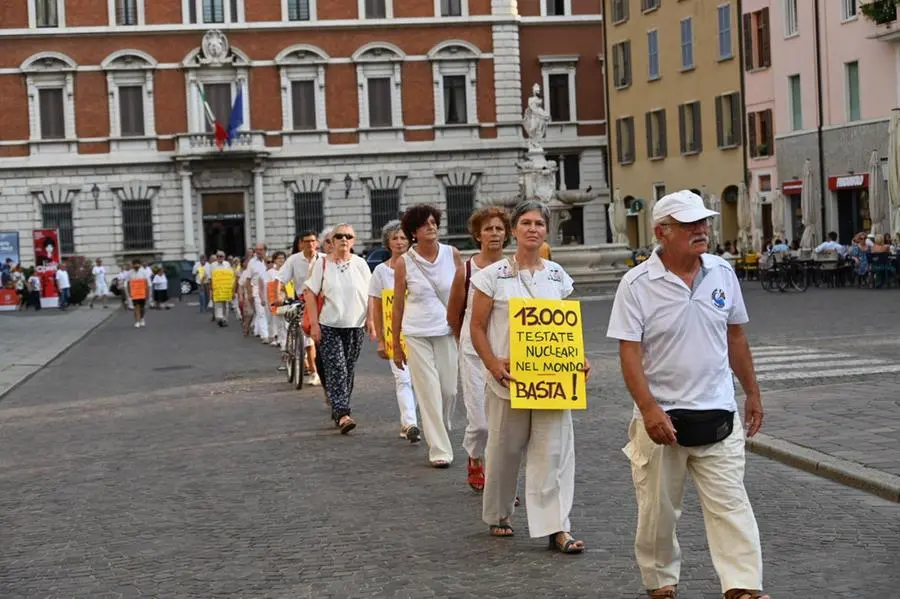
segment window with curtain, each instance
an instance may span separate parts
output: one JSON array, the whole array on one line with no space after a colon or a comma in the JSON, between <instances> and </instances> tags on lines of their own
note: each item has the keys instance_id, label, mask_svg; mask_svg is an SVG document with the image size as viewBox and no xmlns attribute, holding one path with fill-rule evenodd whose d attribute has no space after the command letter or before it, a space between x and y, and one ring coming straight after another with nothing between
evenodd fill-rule
<instances>
[{"instance_id":1,"label":"window with curtain","mask_svg":"<svg viewBox=\"0 0 900 599\"><path fill-rule=\"evenodd\" d=\"M59 88L47 88L45 89L40 89L38 93L40 120L41 139L65 139L65 127L63 89Z\"/></svg>"},{"instance_id":2,"label":"window with curtain","mask_svg":"<svg viewBox=\"0 0 900 599\"><path fill-rule=\"evenodd\" d=\"M203 89L215 118L226 128L230 119L232 103L232 93L231 84L227 83L215 83L213 84L204 84ZM211 132L215 131L206 120L206 131Z\"/></svg>"},{"instance_id":3,"label":"window with curtain","mask_svg":"<svg viewBox=\"0 0 900 599\"><path fill-rule=\"evenodd\" d=\"M462 0L441 0L441 16L462 16Z\"/></svg>"},{"instance_id":4,"label":"window with curtain","mask_svg":"<svg viewBox=\"0 0 900 599\"><path fill-rule=\"evenodd\" d=\"M393 127L391 88L391 79L387 77L382 78L370 78L367 80L368 88L368 100L369 122L369 127Z\"/></svg>"},{"instance_id":5,"label":"window with curtain","mask_svg":"<svg viewBox=\"0 0 900 599\"><path fill-rule=\"evenodd\" d=\"M466 77L462 75L443 76L444 107L445 115L445 123L450 124L463 124L468 122L467 113Z\"/></svg>"},{"instance_id":6,"label":"window with curtain","mask_svg":"<svg viewBox=\"0 0 900 599\"><path fill-rule=\"evenodd\" d=\"M225 11L224 0L203 0L203 23L225 23Z\"/></svg>"},{"instance_id":7,"label":"window with curtain","mask_svg":"<svg viewBox=\"0 0 900 599\"><path fill-rule=\"evenodd\" d=\"M309 0L288 0L288 19L291 21L307 21L311 19Z\"/></svg>"},{"instance_id":8,"label":"window with curtain","mask_svg":"<svg viewBox=\"0 0 900 599\"><path fill-rule=\"evenodd\" d=\"M116 25L138 25L137 6L137 0L116 0Z\"/></svg>"},{"instance_id":9,"label":"window with curtain","mask_svg":"<svg viewBox=\"0 0 900 599\"><path fill-rule=\"evenodd\" d=\"M142 136L145 134L144 111L144 90L142 86L119 86L118 90L119 102L119 113L121 136Z\"/></svg>"},{"instance_id":10,"label":"window with curtain","mask_svg":"<svg viewBox=\"0 0 900 599\"><path fill-rule=\"evenodd\" d=\"M726 59L733 57L732 40L731 7L730 3L718 7L718 33L719 59Z\"/></svg>"},{"instance_id":11,"label":"window with curtain","mask_svg":"<svg viewBox=\"0 0 900 599\"><path fill-rule=\"evenodd\" d=\"M569 74L550 74L548 77L548 95L550 102L550 113L551 121L565 122L571 120L570 103Z\"/></svg>"},{"instance_id":12,"label":"window with curtain","mask_svg":"<svg viewBox=\"0 0 900 599\"><path fill-rule=\"evenodd\" d=\"M365 18L369 19L380 18L386 18L387 13L386 10L386 2L389 0L365 0Z\"/></svg>"},{"instance_id":13,"label":"window with curtain","mask_svg":"<svg viewBox=\"0 0 900 599\"><path fill-rule=\"evenodd\" d=\"M293 126L293 130L316 130L315 81L307 80L309 81L293 81L291 84L291 98L292 104Z\"/></svg>"},{"instance_id":14,"label":"window with curtain","mask_svg":"<svg viewBox=\"0 0 900 599\"><path fill-rule=\"evenodd\" d=\"M681 62L683 71L694 67L693 42L693 24L691 16L681 20Z\"/></svg>"},{"instance_id":15,"label":"window with curtain","mask_svg":"<svg viewBox=\"0 0 900 599\"><path fill-rule=\"evenodd\" d=\"M35 4L35 19L37 27L59 27L58 0L32 0Z\"/></svg>"}]
</instances>

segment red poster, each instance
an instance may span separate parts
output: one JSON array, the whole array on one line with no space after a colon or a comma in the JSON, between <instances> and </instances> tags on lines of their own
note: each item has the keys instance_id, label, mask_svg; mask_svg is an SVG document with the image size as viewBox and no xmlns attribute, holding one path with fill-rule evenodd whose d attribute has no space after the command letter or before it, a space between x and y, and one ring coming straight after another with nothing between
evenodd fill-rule
<instances>
[{"instance_id":1,"label":"red poster","mask_svg":"<svg viewBox=\"0 0 900 599\"><path fill-rule=\"evenodd\" d=\"M10 311L15 310L19 302L19 297L14 289L0 288L0 311Z\"/></svg>"},{"instance_id":2,"label":"red poster","mask_svg":"<svg viewBox=\"0 0 900 599\"><path fill-rule=\"evenodd\" d=\"M56 307L58 303L58 292L55 277L57 267L60 261L59 234L57 229L40 229L33 231L33 242L35 258L35 271L41 281L41 302L43 307Z\"/></svg>"}]
</instances>

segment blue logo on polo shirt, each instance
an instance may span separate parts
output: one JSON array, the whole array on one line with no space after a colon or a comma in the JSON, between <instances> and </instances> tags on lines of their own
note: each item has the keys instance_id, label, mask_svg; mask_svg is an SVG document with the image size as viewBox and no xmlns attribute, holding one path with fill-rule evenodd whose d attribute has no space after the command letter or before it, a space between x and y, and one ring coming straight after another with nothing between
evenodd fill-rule
<instances>
[{"instance_id":1,"label":"blue logo on polo shirt","mask_svg":"<svg viewBox=\"0 0 900 599\"><path fill-rule=\"evenodd\" d=\"M713 303L716 307L720 309L724 309L726 305L726 297L725 292L721 289L715 289L712 293L711 298Z\"/></svg>"}]
</instances>

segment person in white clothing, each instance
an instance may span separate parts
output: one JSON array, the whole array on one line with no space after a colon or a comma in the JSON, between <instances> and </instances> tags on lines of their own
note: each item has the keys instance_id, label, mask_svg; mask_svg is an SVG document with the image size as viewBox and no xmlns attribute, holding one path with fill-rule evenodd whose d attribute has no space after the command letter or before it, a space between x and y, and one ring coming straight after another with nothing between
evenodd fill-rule
<instances>
[{"instance_id":1,"label":"person in white clothing","mask_svg":"<svg viewBox=\"0 0 900 599\"><path fill-rule=\"evenodd\" d=\"M471 286L471 278L483 269L503 259L503 249L511 235L511 224L504 209L491 206L477 209L469 219L470 234L480 252L468 259L457 271L451 290L447 313L448 321L459 344L459 370L467 418L463 447L468 455L467 482L474 491L482 492L484 488L484 456L488 434L488 428L485 407L485 386L484 367L472 344L470 332L472 298L476 289Z\"/></svg>"},{"instance_id":2,"label":"person in white clothing","mask_svg":"<svg viewBox=\"0 0 900 599\"><path fill-rule=\"evenodd\" d=\"M59 306L60 310L66 310L69 304L71 289L69 274L67 270L67 263L61 262L58 267L55 276L57 289L59 294Z\"/></svg>"},{"instance_id":3,"label":"person in white clothing","mask_svg":"<svg viewBox=\"0 0 900 599\"><path fill-rule=\"evenodd\" d=\"M280 299L284 294L284 286L292 282L296 294L302 297L304 284L309 275L311 266L325 255L318 252L318 239L316 231L308 230L296 236L292 248L292 253L278 272L277 280L278 282L277 295ZM310 337L304 337L304 350L306 354L306 383L312 386L320 385L321 381L318 372L315 345ZM287 368L283 364L280 369ZM283 342L281 350L285 349Z\"/></svg>"},{"instance_id":4,"label":"person in white clothing","mask_svg":"<svg viewBox=\"0 0 900 599\"><path fill-rule=\"evenodd\" d=\"M567 554L584 552L584 542L572 537L569 517L574 497L574 435L571 410L542 410L512 409L510 401L510 362L509 301L514 298L565 299L573 292L573 281L560 265L540 257L541 247L547 235L551 215L545 203L535 199L522 201L513 211L510 224L518 246L513 256L490 265L473 276L471 283L474 288L470 332L473 345L488 372L485 396L489 432L486 453L486 466L482 518L493 536L508 537L514 534L510 518L514 513L518 474L523 455L526 460L526 501L529 533L532 538L549 536L549 547ZM584 370L587 377L590 368L585 360Z\"/></svg>"},{"instance_id":5,"label":"person in white clothing","mask_svg":"<svg viewBox=\"0 0 900 599\"><path fill-rule=\"evenodd\" d=\"M208 270L209 266L206 255L200 255L198 262L193 265L192 272L195 277L195 281L198 287L199 312L203 313L208 311L209 293L209 282L210 282Z\"/></svg>"},{"instance_id":6,"label":"person in white clothing","mask_svg":"<svg viewBox=\"0 0 900 599\"><path fill-rule=\"evenodd\" d=\"M709 219L719 213L707 209L698 194L685 190L664 196L653 207L654 232L661 244L646 261L629 271L618 285L606 336L618 340L623 377L635 404L625 454L630 458L638 509L635 549L637 562L650 598L676 598L682 557L675 530L681 512L686 475L692 476L703 511L709 548L725 599L769 599L762 592L762 557L758 527L743 482L745 468L745 432L738 415L732 373L739 380L745 392L746 437L758 433L763 419L762 402L743 325L749 321L737 275L727 261L708 253Z\"/></svg>"},{"instance_id":7,"label":"person in white clothing","mask_svg":"<svg viewBox=\"0 0 900 599\"><path fill-rule=\"evenodd\" d=\"M265 261L267 248L264 243L256 243L254 254L248 264L251 292L254 309L253 334L260 338L264 344L269 344L269 335L267 313L265 308L266 298L265 282L267 269Z\"/></svg>"},{"instance_id":8,"label":"person in white clothing","mask_svg":"<svg viewBox=\"0 0 900 599\"><path fill-rule=\"evenodd\" d=\"M325 389L331 402L331 417L342 434L347 434L357 426L351 415L351 396L354 388L355 368L365 337L365 331L368 291L371 273L365 261L351 252L356 233L350 224L335 225L332 237L335 249L330 256L316 262L305 285L306 310L310 313L310 335L321 349ZM320 293L325 297L320 315L316 298Z\"/></svg>"},{"instance_id":9,"label":"person in white clothing","mask_svg":"<svg viewBox=\"0 0 900 599\"><path fill-rule=\"evenodd\" d=\"M97 258L95 265L92 269L93 284L92 295L89 306L92 310L96 298L100 298L104 309L108 309L107 300L109 293L109 289L106 277L106 271L101 258Z\"/></svg>"},{"instance_id":10,"label":"person in white clothing","mask_svg":"<svg viewBox=\"0 0 900 599\"><path fill-rule=\"evenodd\" d=\"M275 251L271 258L272 262L266 276L267 300L266 305L269 316L269 322L271 334L271 345L276 346L284 347L286 334L286 325L283 316L274 313L274 307L280 304L279 295L278 274L285 262L285 253L281 251ZM270 288L275 291L271 294L269 292ZM269 302L270 299L275 301ZM273 302L275 306L271 305Z\"/></svg>"},{"instance_id":11,"label":"person in white clothing","mask_svg":"<svg viewBox=\"0 0 900 599\"><path fill-rule=\"evenodd\" d=\"M453 451L448 432L457 390L458 360L457 344L447 321L447 307L452 282L461 260L457 248L439 243L440 209L424 204L410 207L401 218L404 234L416 244L406 252L395 267L395 299L392 312L393 332L392 346L395 366L400 369L406 368L407 361L415 395L419 405L425 438L429 446L429 461L434 468L448 468L453 460ZM401 334L405 336L407 355L401 345Z\"/></svg>"},{"instance_id":12,"label":"person in white clothing","mask_svg":"<svg viewBox=\"0 0 900 599\"><path fill-rule=\"evenodd\" d=\"M382 244L391 251L391 257L383 263L376 266L373 272L368 293L368 323L371 339L378 343L377 352L380 357L388 359L387 345L392 339L385 339L384 324L384 312L383 291L388 290L393 291L395 284L395 267L403 258L403 254L407 251L409 244L399 220L392 220L382 227ZM400 369L390 361L400 413L401 428L400 437L414 443L419 442L421 433L418 426L415 397L408 370Z\"/></svg>"},{"instance_id":13,"label":"person in white clothing","mask_svg":"<svg viewBox=\"0 0 900 599\"><path fill-rule=\"evenodd\" d=\"M155 309L170 309L168 302L168 279L165 270L160 266L152 276L151 280L153 291L153 301Z\"/></svg>"},{"instance_id":14,"label":"person in white clothing","mask_svg":"<svg viewBox=\"0 0 900 599\"><path fill-rule=\"evenodd\" d=\"M132 266L132 270L127 280L128 295L132 302L134 311L135 328L141 328L146 326L145 318L146 312L146 306L152 283L150 276L141 264L139 260L135 259Z\"/></svg>"}]
</instances>

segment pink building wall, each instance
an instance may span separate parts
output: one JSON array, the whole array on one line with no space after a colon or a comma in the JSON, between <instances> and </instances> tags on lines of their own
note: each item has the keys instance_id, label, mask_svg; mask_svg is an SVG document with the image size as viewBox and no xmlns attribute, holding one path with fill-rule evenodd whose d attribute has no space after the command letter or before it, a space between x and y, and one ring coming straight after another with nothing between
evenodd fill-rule
<instances>
[{"instance_id":1,"label":"pink building wall","mask_svg":"<svg viewBox=\"0 0 900 599\"><path fill-rule=\"evenodd\" d=\"M774 81L775 123L776 136L792 132L791 112L788 77L796 74L800 74L802 115L803 121L802 130L814 129L816 125L817 106L816 99L816 79L814 33L814 12L812 0L797 0L797 14L798 28L797 33L789 37L785 37L785 18L784 5L787 0L773 2L770 11L772 66L772 76ZM837 10L840 10L840 0L830 0Z\"/></svg>"}]
</instances>

